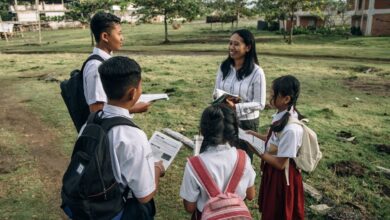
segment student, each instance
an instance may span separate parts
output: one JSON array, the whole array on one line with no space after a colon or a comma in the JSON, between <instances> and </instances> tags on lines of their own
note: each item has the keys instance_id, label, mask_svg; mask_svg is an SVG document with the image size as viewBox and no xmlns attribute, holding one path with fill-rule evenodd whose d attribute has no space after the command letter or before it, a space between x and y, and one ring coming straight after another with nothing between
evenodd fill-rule
<instances>
[{"instance_id":1,"label":"student","mask_svg":"<svg viewBox=\"0 0 390 220\"><path fill-rule=\"evenodd\" d=\"M234 168L237 158L237 150L235 147L238 141L238 123L234 111L226 105L221 104L207 107L202 114L200 125L200 131L204 138L202 143L199 157L205 163L206 168L221 191L225 189ZM200 219L204 206L209 199L208 195L204 188L197 179L188 163L187 162L185 169L182 183L180 191L180 195L183 199L184 207L186 211L193 214L192 219ZM240 196L242 200L246 199L251 200L255 197L255 190L254 183L256 174L247 155L245 155L247 159L246 162L243 175L236 190L236 194Z\"/></svg>"},{"instance_id":2,"label":"student","mask_svg":"<svg viewBox=\"0 0 390 220\"><path fill-rule=\"evenodd\" d=\"M254 37L252 33L245 29L234 31L230 38L229 47L229 55L223 62L218 70L216 79L214 92L219 89L238 96L242 99L240 103L235 103L232 101L228 100L229 105L236 111L240 123L239 126L245 130L257 130L259 125L259 112L264 109L265 105L266 87L265 75L259 64L256 52L256 45ZM246 151L252 160L253 156L252 151L248 150L248 145L244 142L240 142L239 147Z\"/></svg>"},{"instance_id":3,"label":"student","mask_svg":"<svg viewBox=\"0 0 390 220\"><path fill-rule=\"evenodd\" d=\"M163 175L165 171L161 161L155 163L149 143L146 135L141 129L125 125L120 126L116 126L109 130L108 135L110 143L111 160L113 161L113 165L114 175L118 183L122 186L124 190L127 185L130 189L129 195L134 198L127 200L123 214L122 219L153 219L155 212L154 203L152 199L155 194L159 179ZM139 98L142 92L141 77L141 69L137 62L126 57L117 56L109 59L99 66L99 72L104 90L107 95L108 101L103 107L102 118L108 118L118 116L125 117L131 119L129 111L135 104ZM134 210L134 206L141 202L140 213Z\"/></svg>"},{"instance_id":4,"label":"student","mask_svg":"<svg viewBox=\"0 0 390 220\"><path fill-rule=\"evenodd\" d=\"M304 193L301 173L294 162L293 158L295 158L299 149L302 144L303 129L300 125L292 123L288 124L289 117L300 119L304 117L297 111L296 105L300 91L300 82L293 76L287 75L278 78L273 81L272 88L272 94L270 102L277 110L277 113L273 115L272 125L269 131L268 135L261 135L252 131L248 132L266 141L266 151L263 155L258 154L263 161L262 172L263 172L259 196L259 209L262 214L262 220L281 219L291 220L304 219Z\"/></svg>"},{"instance_id":5,"label":"student","mask_svg":"<svg viewBox=\"0 0 390 220\"><path fill-rule=\"evenodd\" d=\"M93 34L96 42L96 46L91 55L98 55L104 60L109 59L114 51L119 51L123 44L123 37L120 22L120 18L112 14L103 12L98 12L92 17L90 25L91 31ZM84 68L83 75L84 94L91 113L102 109L105 102L107 102L107 98L102 86L101 80L98 72L98 68L101 63L99 60L94 59L87 62ZM130 110L131 113L138 113L147 111L151 103L146 103L140 102L133 106Z\"/></svg>"}]
</instances>

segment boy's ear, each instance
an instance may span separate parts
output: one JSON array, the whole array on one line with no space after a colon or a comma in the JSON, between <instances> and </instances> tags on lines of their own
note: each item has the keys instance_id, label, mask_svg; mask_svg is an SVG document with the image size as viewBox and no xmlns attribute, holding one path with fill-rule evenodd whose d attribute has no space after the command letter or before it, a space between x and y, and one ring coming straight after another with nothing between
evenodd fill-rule
<instances>
[{"instance_id":1,"label":"boy's ear","mask_svg":"<svg viewBox=\"0 0 390 220\"><path fill-rule=\"evenodd\" d=\"M137 92L136 94L136 88L132 87L130 87L127 91L126 95L126 99L129 101L131 101L135 99L136 97Z\"/></svg>"},{"instance_id":2,"label":"boy's ear","mask_svg":"<svg viewBox=\"0 0 390 220\"><path fill-rule=\"evenodd\" d=\"M106 32L102 32L100 35L100 40L106 42L104 43L108 43L108 37L110 35Z\"/></svg>"}]
</instances>

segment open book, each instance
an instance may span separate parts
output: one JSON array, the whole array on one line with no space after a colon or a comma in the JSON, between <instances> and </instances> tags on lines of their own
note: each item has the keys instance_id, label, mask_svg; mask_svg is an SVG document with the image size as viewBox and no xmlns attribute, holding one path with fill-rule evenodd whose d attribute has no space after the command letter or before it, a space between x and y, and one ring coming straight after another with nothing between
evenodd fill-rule
<instances>
[{"instance_id":1,"label":"open book","mask_svg":"<svg viewBox=\"0 0 390 220\"><path fill-rule=\"evenodd\" d=\"M214 96L215 100L211 103L214 104L224 103L227 98L233 99L235 103L241 102L239 101L241 100L240 97L237 95L231 94L222 90L218 89L216 89L214 93Z\"/></svg>"},{"instance_id":2,"label":"open book","mask_svg":"<svg viewBox=\"0 0 390 220\"><path fill-rule=\"evenodd\" d=\"M151 102L164 99L167 100L169 100L169 98L167 94L165 93L161 93L163 94L141 94L140 98L139 98L138 102Z\"/></svg>"},{"instance_id":3,"label":"open book","mask_svg":"<svg viewBox=\"0 0 390 220\"><path fill-rule=\"evenodd\" d=\"M169 167L173 160L176 156L182 145L182 143L160 132L157 131L156 130L150 139L149 142L151 146L154 158L156 159L156 161L162 160L165 170Z\"/></svg>"},{"instance_id":4,"label":"open book","mask_svg":"<svg viewBox=\"0 0 390 220\"><path fill-rule=\"evenodd\" d=\"M265 145L264 141L250 134L246 133L243 129L239 128L239 139L243 140L247 142L251 145L252 145L255 150L260 154L263 154L265 150Z\"/></svg>"}]
</instances>

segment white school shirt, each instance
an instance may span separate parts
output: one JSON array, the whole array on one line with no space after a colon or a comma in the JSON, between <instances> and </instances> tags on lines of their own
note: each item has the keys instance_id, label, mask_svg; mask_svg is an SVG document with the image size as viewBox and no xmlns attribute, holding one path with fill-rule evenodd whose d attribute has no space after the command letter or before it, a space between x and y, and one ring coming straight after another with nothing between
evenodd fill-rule
<instances>
[{"instance_id":1,"label":"white school shirt","mask_svg":"<svg viewBox=\"0 0 390 220\"><path fill-rule=\"evenodd\" d=\"M232 94L237 95L241 98L242 102L236 104L236 110L237 116L239 120L250 120L254 119L259 118L260 113L259 111L264 109L265 105L266 95L266 82L264 72L262 68L255 64L252 73L243 79L239 81L236 76L236 71L234 67L230 66L229 74L223 81L223 74L221 68L218 69L215 85L214 92L215 92L217 88Z\"/></svg>"},{"instance_id":2,"label":"white school shirt","mask_svg":"<svg viewBox=\"0 0 390 220\"><path fill-rule=\"evenodd\" d=\"M237 159L237 151L235 147L231 147L228 145L219 145L216 147L210 147L204 152L199 155L218 187L223 192L225 189L231 175ZM198 211L203 211L204 206L209 199L207 193L201 184L197 179L187 161L184 173L183 179L180 190L180 197L189 202L196 202ZM237 187L236 192L243 200L246 198L246 189L254 185L256 174L251 164L250 158L246 154L246 162L243 175Z\"/></svg>"},{"instance_id":3,"label":"white school shirt","mask_svg":"<svg viewBox=\"0 0 390 220\"><path fill-rule=\"evenodd\" d=\"M97 60L89 60L91 61L87 62L84 68L83 73L83 79L84 93L86 100L87 104L89 105L93 104L97 102L102 102L106 103L107 102L107 98L104 90L102 84L98 70L99 65L100 67L101 61ZM105 60L111 58L111 55L100 49L95 47L93 50L92 54L90 56L95 54L100 56L101 57Z\"/></svg>"},{"instance_id":4,"label":"white school shirt","mask_svg":"<svg viewBox=\"0 0 390 220\"><path fill-rule=\"evenodd\" d=\"M110 153L114 175L116 180L121 186L124 191L126 185L128 186L137 198L142 198L147 196L153 192L156 188L155 183L155 177L154 160L151 148L146 135L143 131L137 128L125 125L121 125L111 128L107 135L110 141ZM132 118L127 109L107 104L105 104L103 108L103 118L108 118L118 116L125 117L130 119Z\"/></svg>"},{"instance_id":5,"label":"white school shirt","mask_svg":"<svg viewBox=\"0 0 390 220\"><path fill-rule=\"evenodd\" d=\"M275 145L278 149L278 153L274 156L278 157L282 157L295 158L297 155L297 153L302 144L303 129L301 125L292 123L286 125L283 130L279 133L284 135L277 135L273 132L267 144L267 149L270 149L270 144ZM276 121L280 120L287 111L287 110L277 113L272 116L273 118L272 123ZM291 117L298 118L297 112L291 107L290 113Z\"/></svg>"}]
</instances>

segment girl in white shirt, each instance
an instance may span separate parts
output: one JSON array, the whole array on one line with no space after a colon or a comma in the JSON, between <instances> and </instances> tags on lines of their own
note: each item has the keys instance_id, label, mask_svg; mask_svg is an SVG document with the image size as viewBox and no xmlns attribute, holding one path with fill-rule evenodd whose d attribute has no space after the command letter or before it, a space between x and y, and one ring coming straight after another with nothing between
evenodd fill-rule
<instances>
[{"instance_id":1,"label":"girl in white shirt","mask_svg":"<svg viewBox=\"0 0 390 220\"><path fill-rule=\"evenodd\" d=\"M229 55L223 62L218 70L215 85L214 94L217 88L231 94L238 95L241 100L238 104L233 100L227 100L227 103L235 110L240 123L239 126L245 130L257 130L259 125L259 112L264 109L265 105L266 87L265 75L259 64L256 52L256 45L254 37L252 33L245 29L234 31L230 38L229 49ZM240 142L238 146L247 152L251 159L253 158L253 153L248 148L247 144L244 142Z\"/></svg>"},{"instance_id":2,"label":"girl in white shirt","mask_svg":"<svg viewBox=\"0 0 390 220\"><path fill-rule=\"evenodd\" d=\"M301 173L292 159L296 157L299 149L302 144L303 129L299 124L288 123L289 117L294 117L300 119L303 117L297 110L296 105L300 91L300 82L293 76L288 75L277 78L273 81L271 97L270 103L277 109L277 113L273 117L272 124L270 129L268 135L261 135L251 131L248 132L262 139L266 142L266 151L261 155L257 153L262 158L262 169L263 173L261 183L259 195L259 209L262 214L262 220L271 220L276 219L295 220L304 219L304 193Z\"/></svg>"},{"instance_id":3,"label":"girl in white shirt","mask_svg":"<svg viewBox=\"0 0 390 220\"><path fill-rule=\"evenodd\" d=\"M231 108L224 104L210 106L205 109L202 115L200 125L200 131L204 138L202 143L200 157L215 182L221 191L224 191L231 175L237 159L237 150L235 147L238 141L238 124L235 113ZM185 210L193 214L192 219L200 219L204 206L209 199L206 191L196 177L188 163L185 168L182 185L181 184L180 195L183 199ZM236 194L240 196L243 200L245 199L252 200L255 195L254 181L256 176L248 156L247 157L244 172L236 190Z\"/></svg>"}]
</instances>

